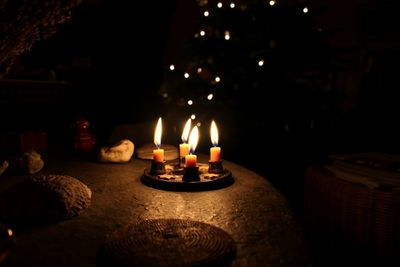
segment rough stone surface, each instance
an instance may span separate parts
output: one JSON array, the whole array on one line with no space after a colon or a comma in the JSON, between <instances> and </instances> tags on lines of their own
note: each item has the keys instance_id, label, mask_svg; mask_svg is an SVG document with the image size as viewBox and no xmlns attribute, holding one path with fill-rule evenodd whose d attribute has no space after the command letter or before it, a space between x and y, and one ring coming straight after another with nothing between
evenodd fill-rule
<instances>
[{"instance_id":1,"label":"rough stone surface","mask_svg":"<svg viewBox=\"0 0 400 267\"><path fill-rule=\"evenodd\" d=\"M163 219L172 218L193 220L207 223L220 228L229 234L236 243L237 252L231 266L235 267L272 266L276 267L291 266L310 266L307 248L301 228L284 197L263 177L232 162L224 161L224 167L232 171L235 181L233 185L223 189L200 192L176 192L154 189L141 183L140 178L145 168L150 168L150 161L135 159L126 164L102 164L55 153L46 158L46 172L57 173L78 177L92 189L93 197L90 208L75 218L46 226L18 232L18 245L9 257L9 266L39 266L43 267L56 266L91 267L98 266L97 253L107 234L129 224L148 219ZM12 179L0 179L0 191L21 178L16 177ZM199 155L199 162L207 162L208 156Z\"/></svg>"},{"instance_id":2,"label":"rough stone surface","mask_svg":"<svg viewBox=\"0 0 400 267\"><path fill-rule=\"evenodd\" d=\"M122 140L115 144L111 146L103 147L100 149L98 158L100 162L111 162L115 163L128 162L131 158L134 152L134 143L129 140L125 139L126 140Z\"/></svg>"},{"instance_id":3,"label":"rough stone surface","mask_svg":"<svg viewBox=\"0 0 400 267\"><path fill-rule=\"evenodd\" d=\"M67 175L57 175L51 174L49 175L38 175L15 185L9 188L0 194L0 219L12 225L19 226L29 226L41 224L45 224L67 219L78 215L84 210L90 206L92 191L84 184L75 178Z\"/></svg>"}]
</instances>

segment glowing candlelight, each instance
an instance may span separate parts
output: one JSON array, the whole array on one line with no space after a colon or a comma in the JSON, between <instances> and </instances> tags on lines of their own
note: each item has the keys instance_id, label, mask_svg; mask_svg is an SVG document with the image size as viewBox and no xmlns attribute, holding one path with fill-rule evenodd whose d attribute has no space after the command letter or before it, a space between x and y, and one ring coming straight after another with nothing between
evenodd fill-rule
<instances>
[{"instance_id":1,"label":"glowing candlelight","mask_svg":"<svg viewBox=\"0 0 400 267\"><path fill-rule=\"evenodd\" d=\"M191 125L191 119L189 118L186 123L185 125L181 136L182 144L179 145L180 151L180 157L182 158L189 154L189 144L187 143L190 131Z\"/></svg>"},{"instance_id":2,"label":"glowing candlelight","mask_svg":"<svg viewBox=\"0 0 400 267\"><path fill-rule=\"evenodd\" d=\"M164 162L164 149L160 149L161 145L162 125L162 121L161 116L158 120L157 125L155 130L154 139L154 144L156 145L157 149L154 149L153 152L153 160L159 162Z\"/></svg>"},{"instance_id":3,"label":"glowing candlelight","mask_svg":"<svg viewBox=\"0 0 400 267\"><path fill-rule=\"evenodd\" d=\"M189 140L189 154L185 156L185 161L186 167L196 167L197 165L197 156L193 154L196 148L198 142L199 134L198 128L199 127L195 126L190 133Z\"/></svg>"},{"instance_id":4,"label":"glowing candlelight","mask_svg":"<svg viewBox=\"0 0 400 267\"><path fill-rule=\"evenodd\" d=\"M216 125L215 121L212 121L210 129L211 141L214 147L211 147L210 150L210 161L213 162L220 161L221 159L221 149L222 148L218 147L219 136L218 133L218 129Z\"/></svg>"}]
</instances>

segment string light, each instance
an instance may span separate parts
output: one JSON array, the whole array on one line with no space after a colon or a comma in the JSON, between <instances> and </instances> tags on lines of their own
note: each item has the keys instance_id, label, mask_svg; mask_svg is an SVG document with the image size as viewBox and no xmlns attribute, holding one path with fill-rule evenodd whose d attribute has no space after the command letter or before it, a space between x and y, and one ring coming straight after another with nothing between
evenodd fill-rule
<instances>
[{"instance_id":1,"label":"string light","mask_svg":"<svg viewBox=\"0 0 400 267\"><path fill-rule=\"evenodd\" d=\"M169 68L172 72L175 68L175 66L171 64L169 67Z\"/></svg>"},{"instance_id":2,"label":"string light","mask_svg":"<svg viewBox=\"0 0 400 267\"><path fill-rule=\"evenodd\" d=\"M201 30L200 33L201 36L205 36L205 31L203 30Z\"/></svg>"},{"instance_id":3,"label":"string light","mask_svg":"<svg viewBox=\"0 0 400 267\"><path fill-rule=\"evenodd\" d=\"M190 75L188 75L190 74L186 72L185 74L184 72L184 76L186 79L189 78Z\"/></svg>"},{"instance_id":4,"label":"string light","mask_svg":"<svg viewBox=\"0 0 400 267\"><path fill-rule=\"evenodd\" d=\"M207 97L208 100L212 100L213 98L213 94L209 94Z\"/></svg>"},{"instance_id":5,"label":"string light","mask_svg":"<svg viewBox=\"0 0 400 267\"><path fill-rule=\"evenodd\" d=\"M276 2L274 0L270 0L272 1L269 1L269 5L272 6L274 6Z\"/></svg>"},{"instance_id":6,"label":"string light","mask_svg":"<svg viewBox=\"0 0 400 267\"><path fill-rule=\"evenodd\" d=\"M217 77L216 75L215 80L217 83L221 81L221 79L218 75Z\"/></svg>"},{"instance_id":7,"label":"string light","mask_svg":"<svg viewBox=\"0 0 400 267\"><path fill-rule=\"evenodd\" d=\"M218 2L217 6L218 8L222 8L223 5L222 2Z\"/></svg>"},{"instance_id":8,"label":"string light","mask_svg":"<svg viewBox=\"0 0 400 267\"><path fill-rule=\"evenodd\" d=\"M260 67L264 65L264 60L260 60L259 59L258 64Z\"/></svg>"},{"instance_id":9,"label":"string light","mask_svg":"<svg viewBox=\"0 0 400 267\"><path fill-rule=\"evenodd\" d=\"M205 17L208 17L209 15L209 11L206 11L203 13Z\"/></svg>"},{"instance_id":10,"label":"string light","mask_svg":"<svg viewBox=\"0 0 400 267\"><path fill-rule=\"evenodd\" d=\"M230 32L229 31L225 31L225 37L224 35L225 40L229 40L230 38Z\"/></svg>"},{"instance_id":11,"label":"string light","mask_svg":"<svg viewBox=\"0 0 400 267\"><path fill-rule=\"evenodd\" d=\"M201 124L199 121L196 125L197 125L198 128L199 126L200 128Z\"/></svg>"},{"instance_id":12,"label":"string light","mask_svg":"<svg viewBox=\"0 0 400 267\"><path fill-rule=\"evenodd\" d=\"M200 67L198 68L197 69L197 73L201 73L202 72L202 68Z\"/></svg>"},{"instance_id":13,"label":"string light","mask_svg":"<svg viewBox=\"0 0 400 267\"><path fill-rule=\"evenodd\" d=\"M290 130L290 128L288 123L287 122L284 126L284 130L287 132L291 131Z\"/></svg>"},{"instance_id":14,"label":"string light","mask_svg":"<svg viewBox=\"0 0 400 267\"><path fill-rule=\"evenodd\" d=\"M303 13L308 13L309 10L308 7L304 7L303 9Z\"/></svg>"},{"instance_id":15,"label":"string light","mask_svg":"<svg viewBox=\"0 0 400 267\"><path fill-rule=\"evenodd\" d=\"M196 32L194 35L195 38L198 38L199 36L198 32L197 34Z\"/></svg>"},{"instance_id":16,"label":"string light","mask_svg":"<svg viewBox=\"0 0 400 267\"><path fill-rule=\"evenodd\" d=\"M188 100L187 104L189 105L193 105L193 101L192 100Z\"/></svg>"},{"instance_id":17,"label":"string light","mask_svg":"<svg viewBox=\"0 0 400 267\"><path fill-rule=\"evenodd\" d=\"M233 3L230 3L230 8L233 8L231 9L235 8L235 3L231 2Z\"/></svg>"},{"instance_id":18,"label":"string light","mask_svg":"<svg viewBox=\"0 0 400 267\"><path fill-rule=\"evenodd\" d=\"M196 115L194 114L193 115L192 113L191 118L193 121L196 117Z\"/></svg>"},{"instance_id":19,"label":"string light","mask_svg":"<svg viewBox=\"0 0 400 267\"><path fill-rule=\"evenodd\" d=\"M163 96L162 94L163 98L168 98L168 93L164 92L166 93L163 93Z\"/></svg>"}]
</instances>

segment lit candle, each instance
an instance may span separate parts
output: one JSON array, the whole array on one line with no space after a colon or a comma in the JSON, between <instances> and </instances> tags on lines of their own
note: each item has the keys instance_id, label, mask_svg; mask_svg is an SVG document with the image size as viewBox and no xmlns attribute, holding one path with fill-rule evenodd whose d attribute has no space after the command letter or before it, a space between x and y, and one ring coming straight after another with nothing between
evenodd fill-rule
<instances>
[{"instance_id":1,"label":"lit candle","mask_svg":"<svg viewBox=\"0 0 400 267\"><path fill-rule=\"evenodd\" d=\"M161 117L160 117L157 123L157 124L154 136L154 144L156 145L157 149L154 149L153 152L153 160L157 162L164 162L164 149L160 149L161 143L162 126L162 122Z\"/></svg>"},{"instance_id":2,"label":"lit candle","mask_svg":"<svg viewBox=\"0 0 400 267\"><path fill-rule=\"evenodd\" d=\"M218 130L215 122L213 121L212 121L210 129L211 141L214 147L211 147L210 150L210 162L216 162L221 160L221 149L222 148L218 147L218 138L219 140Z\"/></svg>"},{"instance_id":3,"label":"lit candle","mask_svg":"<svg viewBox=\"0 0 400 267\"><path fill-rule=\"evenodd\" d=\"M197 126L195 126L192 130L189 137L189 154L185 156L185 164L187 168L192 167L196 167L197 165L197 156L193 154L197 145L199 136L199 132Z\"/></svg>"},{"instance_id":4,"label":"lit candle","mask_svg":"<svg viewBox=\"0 0 400 267\"><path fill-rule=\"evenodd\" d=\"M189 154L189 147L188 143L187 143L191 126L191 119L189 118L186 123L183 130L181 138L182 142L179 147L180 149L180 157L182 158Z\"/></svg>"}]
</instances>

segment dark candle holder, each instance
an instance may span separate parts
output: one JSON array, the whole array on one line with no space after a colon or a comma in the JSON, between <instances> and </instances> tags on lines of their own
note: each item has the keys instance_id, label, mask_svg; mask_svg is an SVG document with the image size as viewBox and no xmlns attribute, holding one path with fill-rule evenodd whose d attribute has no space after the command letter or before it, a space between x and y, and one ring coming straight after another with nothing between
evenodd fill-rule
<instances>
[{"instance_id":1,"label":"dark candle holder","mask_svg":"<svg viewBox=\"0 0 400 267\"><path fill-rule=\"evenodd\" d=\"M223 173L223 166L222 161L212 161L214 162L209 161L209 165L208 172L211 173L215 173L215 174L219 173Z\"/></svg>"},{"instance_id":2,"label":"dark candle holder","mask_svg":"<svg viewBox=\"0 0 400 267\"><path fill-rule=\"evenodd\" d=\"M153 175L157 175L164 174L166 173L165 166L165 162L160 162L152 160L150 172Z\"/></svg>"},{"instance_id":3,"label":"dark candle holder","mask_svg":"<svg viewBox=\"0 0 400 267\"><path fill-rule=\"evenodd\" d=\"M184 172L182 179L185 182L200 181L199 171L199 167L185 167Z\"/></svg>"},{"instance_id":4,"label":"dark candle holder","mask_svg":"<svg viewBox=\"0 0 400 267\"><path fill-rule=\"evenodd\" d=\"M201 191L212 190L226 187L231 185L235 182L233 176L230 170L223 167L221 162L223 161L203 163L199 163L194 167L181 167L181 158L178 162L156 162L152 161L151 168L146 168L140 180L146 185L154 188L172 191Z\"/></svg>"}]
</instances>

